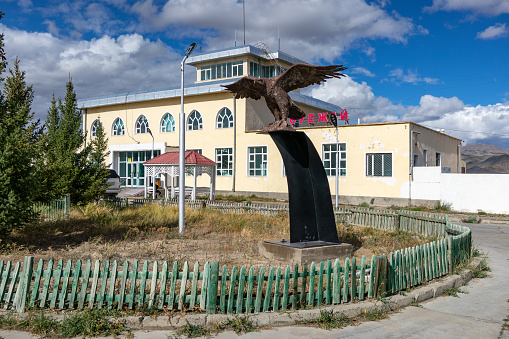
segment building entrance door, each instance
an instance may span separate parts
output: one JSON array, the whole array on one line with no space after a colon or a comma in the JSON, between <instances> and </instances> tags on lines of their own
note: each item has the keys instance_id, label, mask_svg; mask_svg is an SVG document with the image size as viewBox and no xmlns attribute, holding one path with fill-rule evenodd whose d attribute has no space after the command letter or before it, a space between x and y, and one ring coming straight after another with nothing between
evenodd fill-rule
<instances>
[{"instance_id":1,"label":"building entrance door","mask_svg":"<svg viewBox=\"0 0 509 339\"><path fill-rule=\"evenodd\" d=\"M137 187L145 185L145 174L143 162L151 158L151 151L130 151L126 152L119 152L119 174L121 178L122 185L126 187ZM158 150L154 152L154 156L158 156L161 152Z\"/></svg>"}]
</instances>

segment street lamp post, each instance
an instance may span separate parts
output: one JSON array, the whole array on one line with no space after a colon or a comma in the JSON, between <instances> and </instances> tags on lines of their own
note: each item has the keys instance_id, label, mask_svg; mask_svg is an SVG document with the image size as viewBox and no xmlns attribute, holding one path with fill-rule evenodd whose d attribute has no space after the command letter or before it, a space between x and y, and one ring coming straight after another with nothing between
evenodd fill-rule
<instances>
[{"instance_id":1,"label":"street lamp post","mask_svg":"<svg viewBox=\"0 0 509 339\"><path fill-rule=\"evenodd\" d=\"M335 180L335 207L337 211L338 205L338 189L339 185L338 183L339 177L338 172L339 162L338 157L339 159L339 145L337 119L336 114L330 114L330 118L331 122L335 127L336 131L336 164L335 175L336 173Z\"/></svg>"},{"instance_id":2,"label":"street lamp post","mask_svg":"<svg viewBox=\"0 0 509 339\"><path fill-rule=\"evenodd\" d=\"M179 139L179 234L183 234L184 230L185 222L185 124L184 101L184 66L186 60L196 47L197 43L193 42L187 49L184 57L181 62L181 109L180 116Z\"/></svg>"}]
</instances>

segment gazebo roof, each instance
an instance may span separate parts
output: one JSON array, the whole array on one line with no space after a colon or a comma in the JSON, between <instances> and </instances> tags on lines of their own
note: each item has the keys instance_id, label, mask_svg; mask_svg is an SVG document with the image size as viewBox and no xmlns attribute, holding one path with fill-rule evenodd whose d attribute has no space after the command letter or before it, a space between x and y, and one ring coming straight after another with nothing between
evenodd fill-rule
<instances>
[{"instance_id":1,"label":"gazebo roof","mask_svg":"<svg viewBox=\"0 0 509 339\"><path fill-rule=\"evenodd\" d=\"M156 165L160 164L171 165L179 165L179 151L174 151L172 152L167 152L142 163L145 165ZM185 164L194 165L217 165L217 163L210 159L196 152L197 151L185 151Z\"/></svg>"}]
</instances>

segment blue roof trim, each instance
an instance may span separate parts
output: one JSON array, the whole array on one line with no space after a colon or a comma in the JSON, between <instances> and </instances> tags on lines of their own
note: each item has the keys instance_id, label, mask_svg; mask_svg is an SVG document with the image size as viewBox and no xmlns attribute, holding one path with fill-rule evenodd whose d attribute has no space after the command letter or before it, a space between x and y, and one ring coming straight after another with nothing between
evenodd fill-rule
<instances>
[{"instance_id":1,"label":"blue roof trim","mask_svg":"<svg viewBox=\"0 0 509 339\"><path fill-rule=\"evenodd\" d=\"M78 106L80 109L104 106L154 100L172 98L181 96L181 91L180 87L174 87L162 89L136 92L91 98L78 100ZM205 84L203 83L187 85L184 89L184 96L219 92L227 90L220 86L232 83L238 79L223 79L209 82ZM289 94L292 100L299 103L329 111L338 112L342 110L339 106L295 92L290 92Z\"/></svg>"}]
</instances>

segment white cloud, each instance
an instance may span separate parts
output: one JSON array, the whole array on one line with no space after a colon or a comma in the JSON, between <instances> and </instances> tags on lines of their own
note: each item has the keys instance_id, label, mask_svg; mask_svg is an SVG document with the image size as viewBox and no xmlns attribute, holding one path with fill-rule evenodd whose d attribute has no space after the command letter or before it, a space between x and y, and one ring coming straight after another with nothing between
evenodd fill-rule
<instances>
[{"instance_id":1,"label":"white cloud","mask_svg":"<svg viewBox=\"0 0 509 339\"><path fill-rule=\"evenodd\" d=\"M375 77L375 73L374 75L372 72L365 68L361 67L356 67L349 70L350 75L351 74L359 74L370 77Z\"/></svg>"},{"instance_id":2,"label":"white cloud","mask_svg":"<svg viewBox=\"0 0 509 339\"><path fill-rule=\"evenodd\" d=\"M438 83L440 79L428 77L420 77L417 71L413 71L409 69L406 73L400 67L389 72L389 78L382 81L389 81L397 84L400 83L409 83L416 84L420 82L424 82L434 84Z\"/></svg>"},{"instance_id":3,"label":"white cloud","mask_svg":"<svg viewBox=\"0 0 509 339\"><path fill-rule=\"evenodd\" d=\"M410 121L436 129L444 129L447 134L464 140L468 143L493 143L503 147L509 148L509 102L492 105L471 107L466 105L456 97L449 98L426 95L422 96L418 105L405 107L400 104L393 104L389 99L375 95L371 87L364 82L358 83L349 77L339 79L331 79L321 85L312 87L303 91L317 98L330 102L348 110L350 121L355 122L359 119L364 123L403 121Z\"/></svg>"},{"instance_id":4,"label":"white cloud","mask_svg":"<svg viewBox=\"0 0 509 339\"><path fill-rule=\"evenodd\" d=\"M433 4L429 7L425 7L424 10L429 12L444 11L467 11L472 12L475 14L481 14L489 16L497 16L503 14L509 13L509 2L506 0L439 0L433 0Z\"/></svg>"},{"instance_id":5,"label":"white cloud","mask_svg":"<svg viewBox=\"0 0 509 339\"><path fill-rule=\"evenodd\" d=\"M421 124L433 128L445 129L445 133L449 134L466 141L468 144L483 143L495 143L499 146L509 148L509 103L499 103L494 105L480 106L473 107L466 106L456 111L445 114L440 118L431 120L422 121Z\"/></svg>"},{"instance_id":6,"label":"white cloud","mask_svg":"<svg viewBox=\"0 0 509 339\"><path fill-rule=\"evenodd\" d=\"M398 115L402 113L403 106L397 105L393 105L389 99L375 95L369 85L366 82L358 83L348 76L340 79L333 78L318 86L314 86L306 90L305 92L316 98L333 103L347 110L352 121L359 119L363 122L398 121Z\"/></svg>"},{"instance_id":7,"label":"white cloud","mask_svg":"<svg viewBox=\"0 0 509 339\"><path fill-rule=\"evenodd\" d=\"M407 121L419 122L439 119L446 114L453 113L460 111L465 107L464 103L456 97L449 98L439 97L435 97L431 95L423 95L420 100L419 106L411 106L407 107L407 113L401 119Z\"/></svg>"},{"instance_id":8,"label":"white cloud","mask_svg":"<svg viewBox=\"0 0 509 339\"><path fill-rule=\"evenodd\" d=\"M494 25L487 28L483 31L482 32L478 32L476 38L479 39L495 39L507 36L509 34L509 30L506 26L506 24L504 24L498 23Z\"/></svg>"},{"instance_id":9,"label":"white cloud","mask_svg":"<svg viewBox=\"0 0 509 339\"><path fill-rule=\"evenodd\" d=\"M160 41L151 41L138 34L122 35L117 38L106 36L88 41L71 41L60 39L48 33L30 33L14 29L10 29L0 24L0 32L4 33L5 49L9 63L17 56L21 62L21 69L26 72L26 79L29 84L33 84L35 93L33 109L38 117L44 120L54 90L56 97L63 97L65 93L65 84L71 74L78 98L83 98L159 88L172 86L179 83L180 76L179 65L181 57ZM187 79L194 79L190 74Z\"/></svg>"},{"instance_id":10,"label":"white cloud","mask_svg":"<svg viewBox=\"0 0 509 339\"><path fill-rule=\"evenodd\" d=\"M375 3L367 3L362 0L344 0L340 4L335 0L317 0L311 2L307 0L263 0L255 2L246 2L246 43L251 44L261 41L265 42L271 49L277 49L277 34L279 26L281 41L281 48L289 53L310 61L321 59L329 61L343 53L344 49L360 39L387 39L391 41L405 43L408 35L413 34L416 29L410 18L400 17L397 13L390 13ZM237 36L242 38L242 2L230 0L197 0L193 1L169 0L162 8L150 0L140 0L133 7L133 11L138 14L145 30L168 30L173 34L189 37L199 32L204 38L203 43L216 49L233 46L234 30L237 30Z\"/></svg>"}]
</instances>

